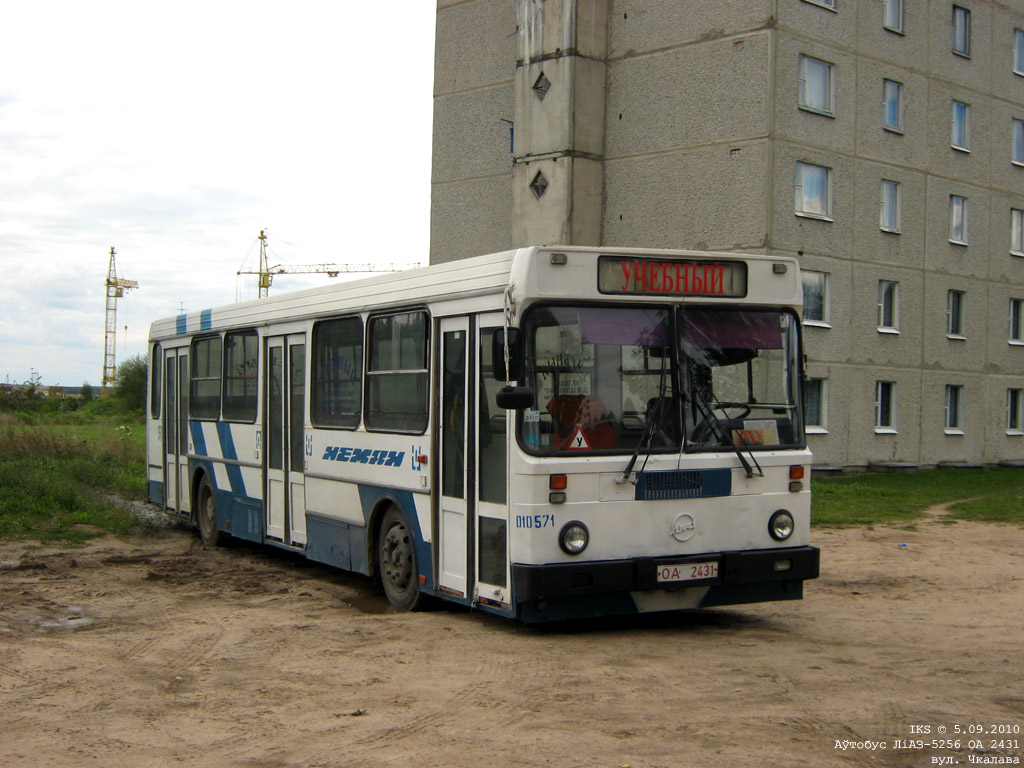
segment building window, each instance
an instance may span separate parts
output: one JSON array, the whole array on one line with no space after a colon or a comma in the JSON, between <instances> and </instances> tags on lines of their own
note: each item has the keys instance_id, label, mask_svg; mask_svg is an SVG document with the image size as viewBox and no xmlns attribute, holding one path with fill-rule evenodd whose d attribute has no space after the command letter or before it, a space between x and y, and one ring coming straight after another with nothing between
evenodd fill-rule
<instances>
[{"instance_id":1,"label":"building window","mask_svg":"<svg viewBox=\"0 0 1024 768\"><path fill-rule=\"evenodd\" d=\"M946 385L945 390L945 430L947 434L963 434L963 387L960 385Z\"/></svg>"},{"instance_id":2,"label":"building window","mask_svg":"<svg viewBox=\"0 0 1024 768\"><path fill-rule=\"evenodd\" d=\"M902 117L903 113L903 86L900 82L884 79L883 84L883 127L889 131L902 133L903 129Z\"/></svg>"},{"instance_id":3,"label":"building window","mask_svg":"<svg viewBox=\"0 0 1024 768\"><path fill-rule=\"evenodd\" d=\"M828 326L830 319L828 283L828 277L826 273L806 270L801 273L803 290L803 320L805 324Z\"/></svg>"},{"instance_id":4,"label":"building window","mask_svg":"<svg viewBox=\"0 0 1024 768\"><path fill-rule=\"evenodd\" d=\"M884 231L895 233L901 232L901 186L898 182L882 179L881 184L881 199L880 228Z\"/></svg>"},{"instance_id":5,"label":"building window","mask_svg":"<svg viewBox=\"0 0 1024 768\"><path fill-rule=\"evenodd\" d=\"M904 31L904 0L884 0L883 7L883 26L888 30L902 34Z\"/></svg>"},{"instance_id":6,"label":"building window","mask_svg":"<svg viewBox=\"0 0 1024 768\"><path fill-rule=\"evenodd\" d=\"M826 167L797 161L796 168L795 195L795 211L797 215L827 219L831 220L832 203L831 180L831 169Z\"/></svg>"},{"instance_id":7,"label":"building window","mask_svg":"<svg viewBox=\"0 0 1024 768\"><path fill-rule=\"evenodd\" d=\"M1024 410L1024 389L1016 388L1007 389L1007 434L1016 435L1020 435L1024 434L1024 416L1021 415Z\"/></svg>"},{"instance_id":8,"label":"building window","mask_svg":"<svg viewBox=\"0 0 1024 768\"><path fill-rule=\"evenodd\" d=\"M1010 252L1015 255L1024 256L1024 210L1016 209L1011 209L1011 235Z\"/></svg>"},{"instance_id":9,"label":"building window","mask_svg":"<svg viewBox=\"0 0 1024 768\"><path fill-rule=\"evenodd\" d=\"M1024 165L1024 121L1013 119L1012 124L1012 162L1017 165Z\"/></svg>"},{"instance_id":10,"label":"building window","mask_svg":"<svg viewBox=\"0 0 1024 768\"><path fill-rule=\"evenodd\" d=\"M805 422L808 433L827 433L827 380L822 378L808 378L805 383L804 392L804 402Z\"/></svg>"},{"instance_id":11,"label":"building window","mask_svg":"<svg viewBox=\"0 0 1024 768\"><path fill-rule=\"evenodd\" d=\"M810 4L820 6L835 11L836 9L836 4L837 0L803 0Z\"/></svg>"},{"instance_id":12,"label":"building window","mask_svg":"<svg viewBox=\"0 0 1024 768\"><path fill-rule=\"evenodd\" d=\"M833 64L804 55L799 56L799 108L830 116L834 116L834 90L833 86L834 70Z\"/></svg>"},{"instance_id":13,"label":"building window","mask_svg":"<svg viewBox=\"0 0 1024 768\"><path fill-rule=\"evenodd\" d=\"M1009 341L1013 344L1024 344L1024 299L1015 298L1011 298L1009 304Z\"/></svg>"},{"instance_id":14,"label":"building window","mask_svg":"<svg viewBox=\"0 0 1024 768\"><path fill-rule=\"evenodd\" d=\"M969 232L968 223L969 214L968 199L961 196L950 195L950 231L949 238L950 242L960 245L967 245Z\"/></svg>"},{"instance_id":15,"label":"building window","mask_svg":"<svg viewBox=\"0 0 1024 768\"><path fill-rule=\"evenodd\" d=\"M970 10L953 4L952 11L952 50L955 54L966 57L970 57L970 40L971 36L970 25Z\"/></svg>"},{"instance_id":16,"label":"building window","mask_svg":"<svg viewBox=\"0 0 1024 768\"><path fill-rule=\"evenodd\" d=\"M891 433L896 431L896 415L895 382L887 381L876 381L875 402L875 431Z\"/></svg>"},{"instance_id":17,"label":"building window","mask_svg":"<svg viewBox=\"0 0 1024 768\"><path fill-rule=\"evenodd\" d=\"M898 305L899 293L899 283L894 281L880 280L878 284L878 331L888 333L897 333L899 326L899 309Z\"/></svg>"},{"instance_id":18,"label":"building window","mask_svg":"<svg viewBox=\"0 0 1024 768\"><path fill-rule=\"evenodd\" d=\"M1014 72L1020 75L1024 75L1024 31L1015 28L1014 33L1015 38L1014 49Z\"/></svg>"},{"instance_id":19,"label":"building window","mask_svg":"<svg viewBox=\"0 0 1024 768\"><path fill-rule=\"evenodd\" d=\"M969 151L969 135L970 107L968 104L954 100L952 103L951 113L951 146L955 149L963 151Z\"/></svg>"},{"instance_id":20,"label":"building window","mask_svg":"<svg viewBox=\"0 0 1024 768\"><path fill-rule=\"evenodd\" d=\"M949 290L947 294L947 335L954 338L965 338L965 292L957 290Z\"/></svg>"}]
</instances>

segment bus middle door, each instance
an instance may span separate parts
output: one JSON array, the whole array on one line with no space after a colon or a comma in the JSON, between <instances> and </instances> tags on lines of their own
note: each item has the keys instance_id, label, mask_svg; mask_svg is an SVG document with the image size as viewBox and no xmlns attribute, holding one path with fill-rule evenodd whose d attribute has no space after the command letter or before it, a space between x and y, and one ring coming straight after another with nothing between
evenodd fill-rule
<instances>
[{"instance_id":1,"label":"bus middle door","mask_svg":"<svg viewBox=\"0 0 1024 768\"><path fill-rule=\"evenodd\" d=\"M303 546L306 542L304 479L305 459L305 336L300 334L268 338L266 352L266 403L264 433L267 444L265 455L265 509L267 537L291 546Z\"/></svg>"}]
</instances>

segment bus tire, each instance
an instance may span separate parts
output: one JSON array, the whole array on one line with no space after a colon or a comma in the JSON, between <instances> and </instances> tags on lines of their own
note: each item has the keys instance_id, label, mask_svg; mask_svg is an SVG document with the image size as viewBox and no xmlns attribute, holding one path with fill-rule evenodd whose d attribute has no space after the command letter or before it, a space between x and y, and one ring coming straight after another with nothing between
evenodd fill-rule
<instances>
[{"instance_id":1,"label":"bus tire","mask_svg":"<svg viewBox=\"0 0 1024 768\"><path fill-rule=\"evenodd\" d=\"M227 537L217 529L216 520L216 504L214 490L208 478L204 476L200 484L197 495L196 519L201 539L205 547L215 547L221 545Z\"/></svg>"},{"instance_id":2,"label":"bus tire","mask_svg":"<svg viewBox=\"0 0 1024 768\"><path fill-rule=\"evenodd\" d=\"M394 506L390 506L385 513L379 529L377 547L378 571L384 591L390 603L401 611L413 611L422 608L427 598L420 590L414 535L403 512Z\"/></svg>"}]
</instances>

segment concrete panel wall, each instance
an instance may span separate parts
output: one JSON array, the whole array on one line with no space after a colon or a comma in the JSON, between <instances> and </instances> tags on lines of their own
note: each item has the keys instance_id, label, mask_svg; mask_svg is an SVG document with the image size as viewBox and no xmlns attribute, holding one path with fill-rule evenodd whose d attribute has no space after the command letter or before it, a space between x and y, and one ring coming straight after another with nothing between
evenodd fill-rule
<instances>
[{"instance_id":1,"label":"concrete panel wall","mask_svg":"<svg viewBox=\"0 0 1024 768\"><path fill-rule=\"evenodd\" d=\"M919 169L927 168L929 155L928 78L909 69L862 57L857 66L857 105L856 152L860 156ZM903 96L903 123L901 133L883 128L883 83L886 79L901 83Z\"/></svg>"},{"instance_id":2,"label":"concrete panel wall","mask_svg":"<svg viewBox=\"0 0 1024 768\"><path fill-rule=\"evenodd\" d=\"M766 136L769 128L770 40L768 33L761 32L728 40L715 40L648 55L630 57L608 64L607 129L606 153L609 158L703 145L712 140L725 141Z\"/></svg>"},{"instance_id":3,"label":"concrete panel wall","mask_svg":"<svg viewBox=\"0 0 1024 768\"><path fill-rule=\"evenodd\" d=\"M988 255L990 196L988 188L949 180L935 176L928 176L927 194L927 227L925 265L928 270L954 275L982 278L988 271ZM950 241L950 195L965 197L968 201L969 244L965 246Z\"/></svg>"},{"instance_id":4,"label":"concrete panel wall","mask_svg":"<svg viewBox=\"0 0 1024 768\"><path fill-rule=\"evenodd\" d=\"M826 147L833 151L852 153L855 147L856 93L856 58L835 47L781 30L777 36L777 49L775 67L775 93L774 134L781 140L797 142L820 147ZM799 87L798 82L799 62L801 54L833 65L835 115L829 116L807 111L799 107Z\"/></svg>"},{"instance_id":5,"label":"concrete panel wall","mask_svg":"<svg viewBox=\"0 0 1024 768\"><path fill-rule=\"evenodd\" d=\"M742 34L772 26L774 0L717 0L713 2L692 2L682 6L678 3L661 0L612 0L609 18L609 59L611 60L736 34Z\"/></svg>"},{"instance_id":6,"label":"concrete panel wall","mask_svg":"<svg viewBox=\"0 0 1024 768\"><path fill-rule=\"evenodd\" d=\"M652 247L728 250L757 250L765 247L765 190L768 175L767 140L702 147L697 149L609 159L605 163L604 243L611 246L641 244Z\"/></svg>"},{"instance_id":7,"label":"concrete panel wall","mask_svg":"<svg viewBox=\"0 0 1024 768\"><path fill-rule=\"evenodd\" d=\"M853 255L854 192L855 187L854 160L852 155L832 153L815 147L776 141L773 168L773 207L774 213L771 237L772 248L788 251L828 255L849 260ZM826 167L832 169L832 210L831 221L822 220L796 215L794 191L797 161Z\"/></svg>"},{"instance_id":8,"label":"concrete panel wall","mask_svg":"<svg viewBox=\"0 0 1024 768\"><path fill-rule=\"evenodd\" d=\"M854 239L854 258L861 261L878 262L920 269L924 266L926 220L926 176L923 172L910 169L903 165L886 164L858 159L855 166ZM883 180L898 182L901 212L899 233L881 229L881 185Z\"/></svg>"}]
</instances>

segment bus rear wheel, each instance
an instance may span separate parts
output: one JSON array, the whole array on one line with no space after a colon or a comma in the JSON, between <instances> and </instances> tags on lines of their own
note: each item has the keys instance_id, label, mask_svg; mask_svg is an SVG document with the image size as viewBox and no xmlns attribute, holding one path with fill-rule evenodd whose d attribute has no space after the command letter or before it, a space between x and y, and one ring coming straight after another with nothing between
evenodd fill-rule
<instances>
[{"instance_id":1,"label":"bus rear wheel","mask_svg":"<svg viewBox=\"0 0 1024 768\"><path fill-rule=\"evenodd\" d=\"M214 547L222 544L225 538L224 534L218 530L216 520L216 506L214 490L208 478L204 477L200 485L197 497L198 503L196 516L201 540L206 547Z\"/></svg>"},{"instance_id":2,"label":"bus rear wheel","mask_svg":"<svg viewBox=\"0 0 1024 768\"><path fill-rule=\"evenodd\" d=\"M387 598L398 609L404 611L419 610L424 604L427 598L419 589L419 577L413 532L404 514L395 507L390 507L384 515L379 531L377 550L379 575Z\"/></svg>"}]
</instances>

